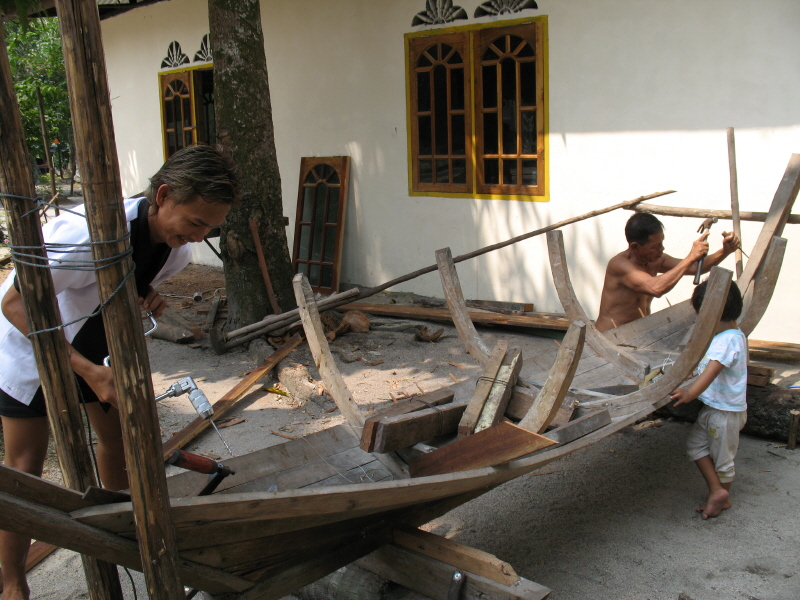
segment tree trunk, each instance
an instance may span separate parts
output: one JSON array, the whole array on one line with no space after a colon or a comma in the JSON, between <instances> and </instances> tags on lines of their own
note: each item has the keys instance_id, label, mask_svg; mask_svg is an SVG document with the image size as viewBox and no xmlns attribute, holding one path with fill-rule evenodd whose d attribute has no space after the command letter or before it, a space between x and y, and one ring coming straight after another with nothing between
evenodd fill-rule
<instances>
[{"instance_id":1,"label":"tree trunk","mask_svg":"<svg viewBox=\"0 0 800 600\"><path fill-rule=\"evenodd\" d=\"M209 0L210 43L213 51L215 87L214 93L218 143L230 151L242 174L242 203L232 210L221 229L221 248L225 272L229 316L227 328L232 329L255 322L272 313L249 224L250 219L256 220L261 244L278 303L283 311L296 307L291 282L293 274L284 223L280 176L275 147L270 96L259 0Z\"/></svg>"}]
</instances>

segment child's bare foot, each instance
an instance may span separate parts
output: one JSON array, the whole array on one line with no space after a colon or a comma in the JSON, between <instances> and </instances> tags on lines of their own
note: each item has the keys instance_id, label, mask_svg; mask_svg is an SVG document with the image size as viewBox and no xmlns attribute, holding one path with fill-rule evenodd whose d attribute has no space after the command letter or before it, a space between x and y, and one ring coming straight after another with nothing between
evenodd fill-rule
<instances>
[{"instance_id":1,"label":"child's bare foot","mask_svg":"<svg viewBox=\"0 0 800 600\"><path fill-rule=\"evenodd\" d=\"M719 489L710 494L707 501L704 505L697 509L697 512L701 512L704 520L718 516L722 511L731 507L731 504L729 500L729 492L724 489Z\"/></svg>"}]
</instances>

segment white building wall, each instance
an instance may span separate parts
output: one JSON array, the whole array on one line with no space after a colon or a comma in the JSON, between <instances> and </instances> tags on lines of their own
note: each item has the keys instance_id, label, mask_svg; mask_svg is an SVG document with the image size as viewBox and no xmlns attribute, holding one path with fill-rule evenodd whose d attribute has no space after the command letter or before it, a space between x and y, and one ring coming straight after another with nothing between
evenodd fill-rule
<instances>
[{"instance_id":1,"label":"white building wall","mask_svg":"<svg viewBox=\"0 0 800 600\"><path fill-rule=\"evenodd\" d=\"M725 127L736 127L741 210L766 211L792 152L800 152L800 35L800 5L794 0L676 0L668 3L657 0L538 0L539 9L507 17L549 16L549 93L550 199L549 203L408 196L404 41L414 15L425 8L424 0L294 0L262 0L262 15L278 154L291 245L301 156L351 155L351 190L345 234L343 281L374 285L434 263L434 250L448 246L458 255L587 211L670 188L679 192L653 202L675 206L730 208ZM157 71L171 41L177 40L191 59L208 29L206 5L202 0L171 0L126 13L103 22L118 148L126 193L140 190L163 161ZM535 302L537 310L560 311L550 277L544 238L536 238L457 266L466 298ZM596 314L606 260L626 247L622 226L631 213L617 212L563 229L574 286L590 316ZM800 232L789 224L787 257L772 305L753 337L788 342L800 341L800 324L783 314L800 290L791 267L800 259ZM698 222L665 217L667 252L679 258L687 254ZM442 296L437 276L431 274L402 285L397 290ZM495 19L471 17L480 0L457 0L471 18L451 26ZM743 223L744 249L750 251L760 225ZM687 278L667 296L674 303L691 293L691 281ZM732 225L721 221L712 232L712 251L720 246L720 232ZM733 269L732 257L723 266ZM662 298L653 307L666 306Z\"/></svg>"}]
</instances>

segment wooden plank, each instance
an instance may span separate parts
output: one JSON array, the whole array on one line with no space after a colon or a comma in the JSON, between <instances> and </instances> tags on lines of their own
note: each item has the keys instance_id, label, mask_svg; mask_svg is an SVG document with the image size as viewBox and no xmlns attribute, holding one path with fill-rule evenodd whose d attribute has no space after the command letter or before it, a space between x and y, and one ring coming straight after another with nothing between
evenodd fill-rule
<instances>
[{"instance_id":1,"label":"wooden plank","mask_svg":"<svg viewBox=\"0 0 800 600\"><path fill-rule=\"evenodd\" d=\"M429 407L447 403L452 401L454 397L454 391L448 388L442 388L442 389L427 393L398 403L376 412L367 418L366 417L360 445L363 450L370 452L374 451L377 431L376 427L379 421L383 418L405 414Z\"/></svg>"},{"instance_id":2,"label":"wooden plank","mask_svg":"<svg viewBox=\"0 0 800 600\"><path fill-rule=\"evenodd\" d=\"M697 316L689 300L685 300L664 309L602 333L616 344L640 348L648 345L659 339L669 335L669 331L683 327L688 318L692 323Z\"/></svg>"},{"instance_id":3,"label":"wooden plank","mask_svg":"<svg viewBox=\"0 0 800 600\"><path fill-rule=\"evenodd\" d=\"M534 312L534 305L531 303L509 302L505 301L478 300L466 300L466 306L472 308L507 314L530 312Z\"/></svg>"},{"instance_id":4,"label":"wooden plank","mask_svg":"<svg viewBox=\"0 0 800 600\"><path fill-rule=\"evenodd\" d=\"M484 366L490 361L492 354L486 346L477 331L468 313L457 273L454 265L450 247L436 251L436 260L448 308L452 316L453 322L464 345L472 357Z\"/></svg>"},{"instance_id":5,"label":"wooden plank","mask_svg":"<svg viewBox=\"0 0 800 600\"><path fill-rule=\"evenodd\" d=\"M571 420L577 405L577 400L574 396L566 395L561 404L555 416L549 424L549 428L558 428L563 426L570 422Z\"/></svg>"},{"instance_id":6,"label":"wooden plank","mask_svg":"<svg viewBox=\"0 0 800 600\"><path fill-rule=\"evenodd\" d=\"M391 543L356 562L358 565L429 598L447 598L454 571L453 566ZM552 593L549 589L523 578L511 585L505 585L471 572L466 572L464 585L459 596L461 600L483 600L487 598L494 600L542 600Z\"/></svg>"},{"instance_id":7,"label":"wooden plank","mask_svg":"<svg viewBox=\"0 0 800 600\"><path fill-rule=\"evenodd\" d=\"M422 410L404 415L388 417L379 423L375 452L388 452L407 447L443 435L455 432L466 408L465 404L450 404L445 406Z\"/></svg>"},{"instance_id":8,"label":"wooden plank","mask_svg":"<svg viewBox=\"0 0 800 600\"><path fill-rule=\"evenodd\" d=\"M643 381L649 370L649 366L634 357L624 349L611 342L607 337L597 331L595 325L588 317L577 298L570 280L563 240L563 233L557 230L547 233L548 253L554 283L561 303L570 321L581 321L586 324L586 341L592 349L623 372L629 375L636 381Z\"/></svg>"},{"instance_id":9,"label":"wooden plank","mask_svg":"<svg viewBox=\"0 0 800 600\"><path fill-rule=\"evenodd\" d=\"M268 357L219 400L213 404L214 411L213 420L217 421L233 409L236 404L249 390L254 385L302 342L302 338L299 334L295 335ZM164 443L162 455L165 461L172 449L179 449L183 447L210 426L209 420L198 417Z\"/></svg>"},{"instance_id":10,"label":"wooden plank","mask_svg":"<svg viewBox=\"0 0 800 600\"><path fill-rule=\"evenodd\" d=\"M484 371L478 382L474 392L458 426L458 437L464 437L472 434L482 411L507 351L507 341L499 340L492 351L490 359L484 366Z\"/></svg>"},{"instance_id":11,"label":"wooden plank","mask_svg":"<svg viewBox=\"0 0 800 600\"><path fill-rule=\"evenodd\" d=\"M741 291L745 293L750 285L767 252L769 246L774 236L781 236L786 223L800 188L800 154L792 154L783 177L778 187L764 225L761 230L744 268L742 275L737 281Z\"/></svg>"},{"instance_id":12,"label":"wooden plank","mask_svg":"<svg viewBox=\"0 0 800 600\"><path fill-rule=\"evenodd\" d=\"M773 295L785 253L787 239L775 236L769 248L762 264L759 268L748 291L745 295L743 312L739 322L739 327L747 337L751 334L765 313Z\"/></svg>"},{"instance_id":13,"label":"wooden plank","mask_svg":"<svg viewBox=\"0 0 800 600\"><path fill-rule=\"evenodd\" d=\"M412 477L421 477L468 470L497 465L544 448L556 442L510 423L504 422L456 441L435 451L419 457L413 461L410 466Z\"/></svg>"},{"instance_id":14,"label":"wooden plank","mask_svg":"<svg viewBox=\"0 0 800 600\"><path fill-rule=\"evenodd\" d=\"M575 440L611 423L611 417L607 409L593 411L543 435L548 438L560 444L566 444Z\"/></svg>"},{"instance_id":15,"label":"wooden plank","mask_svg":"<svg viewBox=\"0 0 800 600\"><path fill-rule=\"evenodd\" d=\"M460 570L465 570L504 585L509 586L515 584L520 578L511 565L491 554L441 536L416 528L405 526L393 530L393 544L450 565Z\"/></svg>"},{"instance_id":16,"label":"wooden plank","mask_svg":"<svg viewBox=\"0 0 800 600\"><path fill-rule=\"evenodd\" d=\"M503 417L510 398L517 381L523 363L521 349L513 348L507 352L494 381L475 427L474 431L479 432L499 423Z\"/></svg>"},{"instance_id":17,"label":"wooden plank","mask_svg":"<svg viewBox=\"0 0 800 600\"><path fill-rule=\"evenodd\" d=\"M731 200L731 211L733 230L740 242L742 237L740 221L741 221L739 205L738 180L735 146L735 135L733 127L728 127L726 131L728 150L729 173ZM735 270L737 278L741 277L743 268L742 261L742 253L741 246L735 250Z\"/></svg>"},{"instance_id":18,"label":"wooden plank","mask_svg":"<svg viewBox=\"0 0 800 600\"><path fill-rule=\"evenodd\" d=\"M800 344L749 339L748 346L751 356L755 353L760 357L783 361L790 361L792 362L800 360Z\"/></svg>"},{"instance_id":19,"label":"wooden plank","mask_svg":"<svg viewBox=\"0 0 800 600\"><path fill-rule=\"evenodd\" d=\"M574 321L563 339L552 368L545 383L528 413L519 423L519 426L535 433L540 433L546 430L548 425L555 417L567 393L576 371L585 339L586 325L583 321Z\"/></svg>"},{"instance_id":20,"label":"wooden plank","mask_svg":"<svg viewBox=\"0 0 800 600\"><path fill-rule=\"evenodd\" d=\"M775 373L775 369L771 367L756 365L748 363L747 368L747 385L752 385L760 387L765 387L771 383Z\"/></svg>"},{"instance_id":21,"label":"wooden plank","mask_svg":"<svg viewBox=\"0 0 800 600\"><path fill-rule=\"evenodd\" d=\"M358 441L347 425L338 425L306 436L302 438L281 443L241 456L225 460L225 465L237 472L224 479L218 488L219 492L236 488L251 481L304 465L308 463L349 449L357 446ZM207 479L206 475L187 471L168 478L167 484L172 497L183 497L192 495Z\"/></svg>"},{"instance_id":22,"label":"wooden plank","mask_svg":"<svg viewBox=\"0 0 800 600\"><path fill-rule=\"evenodd\" d=\"M40 504L25 501L0 491L0 528L23 535L30 535L41 541L88 555L102 558L106 561L142 571L141 556L136 542L74 520L67 514ZM251 582L216 569L179 559L177 568L180 580L188 585L213 593L222 593L245 590L252 586Z\"/></svg>"},{"instance_id":23,"label":"wooden plank","mask_svg":"<svg viewBox=\"0 0 800 600\"><path fill-rule=\"evenodd\" d=\"M534 329L547 329L565 331L568 327L569 321L563 314L538 312L531 315L504 315L496 313L473 311L466 311L470 319L474 324L494 325ZM441 322L452 323L453 319L449 309L432 308L395 304L375 304L363 302L350 302L339 307L339 310L359 310L371 314L409 319L426 320Z\"/></svg>"},{"instance_id":24,"label":"wooden plank","mask_svg":"<svg viewBox=\"0 0 800 600\"><path fill-rule=\"evenodd\" d=\"M0 464L0 492L12 494L23 500L47 505L55 509L67 512L91 506L94 504L84 500L81 493L49 481Z\"/></svg>"},{"instance_id":25,"label":"wooden plank","mask_svg":"<svg viewBox=\"0 0 800 600\"><path fill-rule=\"evenodd\" d=\"M732 211L701 208L690 208L674 207L644 203L640 203L636 207L628 209L638 212L667 216L698 218L715 218L727 220L733 220ZM765 222L769 213L764 212L739 211L739 217L741 221ZM800 224L800 214L790 214L786 223L793 224Z\"/></svg>"}]
</instances>

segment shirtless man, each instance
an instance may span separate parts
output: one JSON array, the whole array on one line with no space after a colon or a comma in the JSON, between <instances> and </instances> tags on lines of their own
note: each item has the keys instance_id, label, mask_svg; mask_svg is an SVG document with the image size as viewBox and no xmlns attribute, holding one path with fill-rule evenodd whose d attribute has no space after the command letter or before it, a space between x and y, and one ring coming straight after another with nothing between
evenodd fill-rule
<instances>
[{"instance_id":1,"label":"shirtless man","mask_svg":"<svg viewBox=\"0 0 800 600\"><path fill-rule=\"evenodd\" d=\"M629 248L611 259L607 267L596 328L601 332L617 327L651 313L651 304L653 297L660 297L674 288L683 275L695 275L698 259L708 253L707 231L694 242L688 255L682 261L664 253L664 240L663 225L655 216L645 213L636 213L626 222L625 233ZM703 265L703 273L718 264L739 247L739 239L732 233L723 236L722 249L706 256Z\"/></svg>"}]
</instances>

